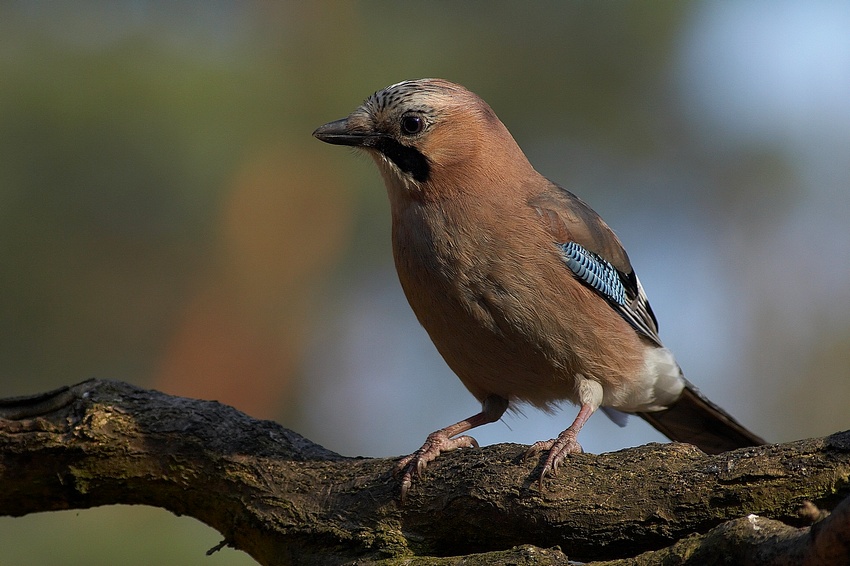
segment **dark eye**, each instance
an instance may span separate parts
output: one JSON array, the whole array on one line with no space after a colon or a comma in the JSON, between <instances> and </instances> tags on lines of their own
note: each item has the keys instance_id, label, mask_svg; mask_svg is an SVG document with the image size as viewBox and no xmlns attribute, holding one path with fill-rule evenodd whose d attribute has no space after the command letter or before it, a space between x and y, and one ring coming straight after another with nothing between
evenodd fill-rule
<instances>
[{"instance_id":1,"label":"dark eye","mask_svg":"<svg viewBox=\"0 0 850 566\"><path fill-rule=\"evenodd\" d=\"M402 117L401 122L401 129L404 134L413 135L420 133L424 129L425 123L423 119L419 116L413 115L407 115Z\"/></svg>"}]
</instances>

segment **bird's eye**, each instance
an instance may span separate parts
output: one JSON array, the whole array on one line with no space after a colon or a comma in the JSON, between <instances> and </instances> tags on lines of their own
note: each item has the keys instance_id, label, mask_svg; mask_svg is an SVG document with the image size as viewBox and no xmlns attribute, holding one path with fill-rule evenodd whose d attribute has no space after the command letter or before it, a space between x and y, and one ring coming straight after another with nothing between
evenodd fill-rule
<instances>
[{"instance_id":1,"label":"bird's eye","mask_svg":"<svg viewBox=\"0 0 850 566\"><path fill-rule=\"evenodd\" d=\"M425 123L423 119L419 116L413 115L407 115L402 117L401 122L401 129L404 134L413 135L420 133L424 129Z\"/></svg>"}]
</instances>

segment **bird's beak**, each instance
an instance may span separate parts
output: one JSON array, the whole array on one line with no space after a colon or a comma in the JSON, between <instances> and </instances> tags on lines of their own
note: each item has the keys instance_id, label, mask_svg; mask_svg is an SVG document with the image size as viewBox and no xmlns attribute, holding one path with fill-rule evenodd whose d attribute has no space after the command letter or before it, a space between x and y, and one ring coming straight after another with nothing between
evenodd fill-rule
<instances>
[{"instance_id":1,"label":"bird's beak","mask_svg":"<svg viewBox=\"0 0 850 566\"><path fill-rule=\"evenodd\" d=\"M350 118L344 118L322 125L313 132L313 136L324 142L337 145L360 146L370 146L376 137L372 132L357 131L352 128L350 122Z\"/></svg>"}]
</instances>

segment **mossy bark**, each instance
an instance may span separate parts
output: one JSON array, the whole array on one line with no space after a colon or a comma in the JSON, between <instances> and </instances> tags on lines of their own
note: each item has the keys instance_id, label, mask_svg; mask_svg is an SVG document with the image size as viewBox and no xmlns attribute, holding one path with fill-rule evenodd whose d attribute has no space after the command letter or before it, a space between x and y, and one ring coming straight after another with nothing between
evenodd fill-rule
<instances>
[{"instance_id":1,"label":"mossy bark","mask_svg":"<svg viewBox=\"0 0 850 566\"><path fill-rule=\"evenodd\" d=\"M850 563L846 547L841 555L840 540L850 540L850 514L842 509L810 530L798 513L805 500L831 509L850 494L850 431L823 438L740 450L712 457L684 444L653 444L601 455L573 454L540 493L536 482L538 461L521 459L525 447L504 444L442 455L413 486L403 507L398 502L392 459L349 458L338 455L270 421L258 421L220 403L175 397L118 382L92 380L41 395L0 401L0 514L18 516L35 512L116 504L152 505L197 518L221 532L226 543L247 552L262 564L457 564L462 556L466 564L567 564L567 558L585 561L621 559L616 564L712 564L736 549L746 556L773 550L803 563L821 549L812 541L836 541L827 547L839 553L835 564Z\"/></svg>"}]
</instances>

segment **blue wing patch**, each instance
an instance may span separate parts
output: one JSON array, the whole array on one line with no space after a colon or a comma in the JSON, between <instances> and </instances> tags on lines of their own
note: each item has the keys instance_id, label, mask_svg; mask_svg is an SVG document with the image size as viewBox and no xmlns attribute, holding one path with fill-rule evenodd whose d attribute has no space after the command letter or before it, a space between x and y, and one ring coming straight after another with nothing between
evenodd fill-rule
<instances>
[{"instance_id":1,"label":"blue wing patch","mask_svg":"<svg viewBox=\"0 0 850 566\"><path fill-rule=\"evenodd\" d=\"M601 294L609 300L621 306L626 306L626 297L625 288L615 267L598 255L573 242L568 242L563 244L557 244L561 251L563 259L567 266L578 278Z\"/></svg>"}]
</instances>

